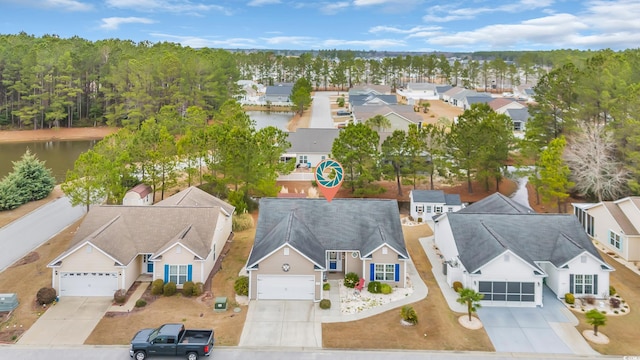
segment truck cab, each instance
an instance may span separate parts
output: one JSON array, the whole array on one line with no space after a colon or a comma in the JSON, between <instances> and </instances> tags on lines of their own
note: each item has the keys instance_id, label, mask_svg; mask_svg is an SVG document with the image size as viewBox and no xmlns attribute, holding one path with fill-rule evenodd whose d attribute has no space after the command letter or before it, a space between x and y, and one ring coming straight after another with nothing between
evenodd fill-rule
<instances>
[{"instance_id":1,"label":"truck cab","mask_svg":"<svg viewBox=\"0 0 640 360\"><path fill-rule=\"evenodd\" d=\"M155 329L144 329L139 331L131 341L130 356L138 360L143 360L148 357L163 356L181 356L186 355L188 360L196 360L200 356L209 356L212 352L214 341L213 334L214 330L186 330L183 324L165 324Z\"/></svg>"}]
</instances>

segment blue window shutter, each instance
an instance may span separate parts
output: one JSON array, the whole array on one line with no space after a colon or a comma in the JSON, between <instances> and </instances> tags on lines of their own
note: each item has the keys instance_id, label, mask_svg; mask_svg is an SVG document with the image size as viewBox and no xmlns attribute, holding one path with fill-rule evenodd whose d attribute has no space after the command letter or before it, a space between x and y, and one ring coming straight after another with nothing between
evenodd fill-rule
<instances>
[{"instance_id":1,"label":"blue window shutter","mask_svg":"<svg viewBox=\"0 0 640 360\"><path fill-rule=\"evenodd\" d=\"M190 264L189 263L188 268L187 281L192 281L192 265Z\"/></svg>"},{"instance_id":2,"label":"blue window shutter","mask_svg":"<svg viewBox=\"0 0 640 360\"><path fill-rule=\"evenodd\" d=\"M570 293L574 293L574 275L572 274L570 274L570 287L569 291Z\"/></svg>"},{"instance_id":3,"label":"blue window shutter","mask_svg":"<svg viewBox=\"0 0 640 360\"><path fill-rule=\"evenodd\" d=\"M598 276L599 275L595 274L593 276L593 294L596 295L598 294Z\"/></svg>"},{"instance_id":4,"label":"blue window shutter","mask_svg":"<svg viewBox=\"0 0 640 360\"><path fill-rule=\"evenodd\" d=\"M164 266L164 281L165 283L169 282L169 266L170 265L166 264Z\"/></svg>"},{"instance_id":5,"label":"blue window shutter","mask_svg":"<svg viewBox=\"0 0 640 360\"><path fill-rule=\"evenodd\" d=\"M370 281L375 281L375 265L376 264L372 263L370 265Z\"/></svg>"},{"instance_id":6,"label":"blue window shutter","mask_svg":"<svg viewBox=\"0 0 640 360\"><path fill-rule=\"evenodd\" d=\"M400 266L399 264L395 264L395 282L399 282L400 280Z\"/></svg>"}]
</instances>

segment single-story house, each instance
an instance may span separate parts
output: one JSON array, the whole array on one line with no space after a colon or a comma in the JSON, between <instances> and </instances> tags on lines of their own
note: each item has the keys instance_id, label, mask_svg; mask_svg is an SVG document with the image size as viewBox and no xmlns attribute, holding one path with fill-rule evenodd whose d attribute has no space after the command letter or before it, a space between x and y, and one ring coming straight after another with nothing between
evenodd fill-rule
<instances>
[{"instance_id":1,"label":"single-story house","mask_svg":"<svg viewBox=\"0 0 640 360\"><path fill-rule=\"evenodd\" d=\"M497 212L491 213L482 207L483 203L477 202L458 212L446 213L436 218L434 227L435 243L442 255L442 271L451 287L458 280L464 287L471 288L484 295L482 306L517 306L526 307L543 306L543 286L547 286L560 298L571 292L577 297L591 295L601 299L609 290L609 275L614 269L604 261L576 218L569 214L536 214L518 205L504 203L513 201L505 196L486 203ZM497 204L503 204L502 209Z\"/></svg>"},{"instance_id":2,"label":"single-story house","mask_svg":"<svg viewBox=\"0 0 640 360\"><path fill-rule=\"evenodd\" d=\"M74 237L69 248L48 264L52 271L52 286L60 296L113 296L116 290L127 289L142 275L155 279L162 279L166 282L173 281L180 289L185 281L206 282L226 243L232 235L232 215L234 207L195 187L190 187L152 206L131 206L117 205L92 207L83 220Z\"/></svg>"},{"instance_id":3,"label":"single-story house","mask_svg":"<svg viewBox=\"0 0 640 360\"><path fill-rule=\"evenodd\" d=\"M391 127L383 130L392 132L398 130L408 131L409 125L414 124L419 125L423 120L422 116L414 111L412 106L408 105L380 105L376 106L372 105L353 106L353 116L356 123L364 123L369 119L375 117L376 115L380 115L388 119L391 123Z\"/></svg>"},{"instance_id":4,"label":"single-story house","mask_svg":"<svg viewBox=\"0 0 640 360\"><path fill-rule=\"evenodd\" d=\"M327 158L331 152L334 140L339 136L340 129L300 128L293 132L288 132L288 140L291 146L281 158L284 162L290 159L295 159L297 166L309 168L315 167L318 163Z\"/></svg>"},{"instance_id":5,"label":"single-story house","mask_svg":"<svg viewBox=\"0 0 640 360\"><path fill-rule=\"evenodd\" d=\"M371 94L367 95L349 95L349 108L352 112L355 107L360 106L365 106L388 105L394 105L398 104L397 97L396 95L378 95Z\"/></svg>"},{"instance_id":6,"label":"single-story house","mask_svg":"<svg viewBox=\"0 0 640 360\"><path fill-rule=\"evenodd\" d=\"M278 103L289 103L291 94L293 88L293 84L279 84L272 86L267 86L265 90L264 101L273 103L277 104Z\"/></svg>"},{"instance_id":7,"label":"single-story house","mask_svg":"<svg viewBox=\"0 0 640 360\"><path fill-rule=\"evenodd\" d=\"M530 118L531 117L527 107L519 109L506 109L505 114L511 118L513 125L513 129L517 137L523 137L526 129L526 125Z\"/></svg>"},{"instance_id":8,"label":"single-story house","mask_svg":"<svg viewBox=\"0 0 640 360\"><path fill-rule=\"evenodd\" d=\"M587 234L610 252L615 254L627 261L640 261L640 232L637 230L640 225L640 197L628 197L613 201L605 201L598 203L573 203L574 212Z\"/></svg>"},{"instance_id":9,"label":"single-story house","mask_svg":"<svg viewBox=\"0 0 640 360\"><path fill-rule=\"evenodd\" d=\"M333 199L330 203L324 199L262 198L259 204L260 209L254 242L246 266L249 279L249 300L309 300L318 301L323 298L322 284L330 272L342 277L349 272L353 272L367 281L378 281L389 284L393 287L407 287L406 273L409 256L404 242L397 201L384 199Z\"/></svg>"},{"instance_id":10,"label":"single-story house","mask_svg":"<svg viewBox=\"0 0 640 360\"><path fill-rule=\"evenodd\" d=\"M496 113L501 114L505 114L507 110L512 109L519 109L526 108L526 105L525 105L513 98L505 97L498 98L493 98L488 104Z\"/></svg>"},{"instance_id":11,"label":"single-story house","mask_svg":"<svg viewBox=\"0 0 640 360\"><path fill-rule=\"evenodd\" d=\"M410 199L410 216L419 221L431 220L433 216L441 214L445 212L453 212L458 211L465 207L461 200L459 194L447 194L440 190L412 190L409 195Z\"/></svg>"},{"instance_id":12,"label":"single-story house","mask_svg":"<svg viewBox=\"0 0 640 360\"><path fill-rule=\"evenodd\" d=\"M148 184L141 183L126 192L123 201L123 205L152 205L154 200L154 196L152 188Z\"/></svg>"},{"instance_id":13,"label":"single-story house","mask_svg":"<svg viewBox=\"0 0 640 360\"><path fill-rule=\"evenodd\" d=\"M348 94L350 98L353 95L387 95L391 94L391 86L387 85L367 84L363 85L356 85L349 89Z\"/></svg>"}]
</instances>

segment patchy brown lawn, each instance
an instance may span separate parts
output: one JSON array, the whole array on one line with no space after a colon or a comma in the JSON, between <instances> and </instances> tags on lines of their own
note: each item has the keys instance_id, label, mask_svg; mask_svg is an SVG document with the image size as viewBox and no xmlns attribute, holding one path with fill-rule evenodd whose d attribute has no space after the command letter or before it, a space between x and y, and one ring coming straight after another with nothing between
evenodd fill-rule
<instances>
[{"instance_id":1,"label":"patchy brown lawn","mask_svg":"<svg viewBox=\"0 0 640 360\"><path fill-rule=\"evenodd\" d=\"M457 318L461 315L450 310L439 288L431 270L431 265L418 239L432 234L430 228L425 224L411 227L403 227L407 248L420 276L425 282L430 292L426 299L412 304L417 313L419 321L418 325L410 327L402 326L400 322L400 309L393 309L381 314L353 322L322 324L323 347L330 348L358 348L426 350L455 350L478 351L495 351L484 329L476 330L469 330L459 325Z\"/></svg>"}]
</instances>

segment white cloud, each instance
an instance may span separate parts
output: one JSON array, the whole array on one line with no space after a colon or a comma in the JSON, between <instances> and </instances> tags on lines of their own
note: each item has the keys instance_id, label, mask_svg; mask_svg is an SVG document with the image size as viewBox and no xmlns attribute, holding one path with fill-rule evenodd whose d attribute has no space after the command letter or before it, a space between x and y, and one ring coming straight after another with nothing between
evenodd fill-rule
<instances>
[{"instance_id":1,"label":"white cloud","mask_svg":"<svg viewBox=\"0 0 640 360\"><path fill-rule=\"evenodd\" d=\"M482 6L462 8L458 8L453 5L439 5L430 7L427 14L422 19L427 22L447 22L460 20L471 19L483 14L502 12L511 13L518 13L535 10L545 9L553 5L554 0L522 0L518 2L510 2L500 5L492 4L491 6L483 7Z\"/></svg>"},{"instance_id":2,"label":"white cloud","mask_svg":"<svg viewBox=\"0 0 640 360\"><path fill-rule=\"evenodd\" d=\"M384 32L402 34L411 34L426 31L440 30L440 26L416 26L412 28L408 29L401 29L396 27L388 26L376 26L368 30L371 33L380 33Z\"/></svg>"},{"instance_id":3,"label":"white cloud","mask_svg":"<svg viewBox=\"0 0 640 360\"><path fill-rule=\"evenodd\" d=\"M178 13L190 13L196 15L202 12L207 12L212 10L221 12L228 15L232 12L220 5L211 5L203 3L196 3L186 0L107 0L106 2L108 6L121 9L129 9L142 12L147 12L156 11Z\"/></svg>"},{"instance_id":4,"label":"white cloud","mask_svg":"<svg viewBox=\"0 0 640 360\"><path fill-rule=\"evenodd\" d=\"M134 17L110 17L101 19L102 21L100 28L107 30L116 30L123 24L134 24L132 23L151 24L156 22L151 19L146 18Z\"/></svg>"},{"instance_id":5,"label":"white cloud","mask_svg":"<svg viewBox=\"0 0 640 360\"><path fill-rule=\"evenodd\" d=\"M252 0L246 5L251 6L261 6L263 5L278 4L282 2L279 0Z\"/></svg>"},{"instance_id":6,"label":"white cloud","mask_svg":"<svg viewBox=\"0 0 640 360\"><path fill-rule=\"evenodd\" d=\"M256 39L238 38L233 38L221 40L194 36L183 36L158 33L152 33L149 35L160 39L160 41L165 41L179 43L184 46L195 48L202 48L206 47L215 48L264 48L264 46L258 43Z\"/></svg>"},{"instance_id":7,"label":"white cloud","mask_svg":"<svg viewBox=\"0 0 640 360\"><path fill-rule=\"evenodd\" d=\"M328 39L315 44L320 46L320 48L333 48L342 47L352 49L362 49L366 48L371 49L385 49L394 48L405 47L407 46L406 42L402 40L388 39L362 40L348 40L332 39ZM315 46L316 49L319 46Z\"/></svg>"},{"instance_id":8,"label":"white cloud","mask_svg":"<svg viewBox=\"0 0 640 360\"><path fill-rule=\"evenodd\" d=\"M86 3L82 1L76 0L0 0L0 3L5 2L14 3L19 5L37 8L56 9L67 11L89 11L94 8L92 4Z\"/></svg>"},{"instance_id":9,"label":"white cloud","mask_svg":"<svg viewBox=\"0 0 640 360\"><path fill-rule=\"evenodd\" d=\"M407 4L412 1L408 0L354 0L353 2L354 6L369 6L378 5L398 3L407 5Z\"/></svg>"},{"instance_id":10,"label":"white cloud","mask_svg":"<svg viewBox=\"0 0 640 360\"><path fill-rule=\"evenodd\" d=\"M350 6L350 2L346 2L342 1L344 2L339 2L328 4L323 5L320 9L323 13L328 14L334 14L340 11L341 10L348 8Z\"/></svg>"}]
</instances>

